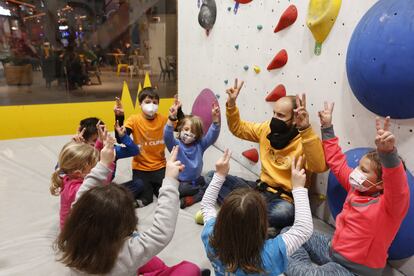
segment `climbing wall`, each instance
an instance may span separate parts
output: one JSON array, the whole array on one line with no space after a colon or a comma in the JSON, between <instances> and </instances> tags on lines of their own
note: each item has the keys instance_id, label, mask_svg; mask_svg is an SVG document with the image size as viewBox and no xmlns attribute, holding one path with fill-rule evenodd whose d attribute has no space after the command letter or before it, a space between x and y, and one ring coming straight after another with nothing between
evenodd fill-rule
<instances>
[{"instance_id":1,"label":"climbing wall","mask_svg":"<svg viewBox=\"0 0 414 276\"><path fill-rule=\"evenodd\" d=\"M359 1L342 1L342 5L335 23L328 37L324 42L319 56L314 54L315 40L306 24L309 1L299 1L277 0L271 1L255 0L247 4L240 4L237 14L234 13L234 0L216 0L217 14L215 24L207 36L205 31L198 23L199 8L196 0L178 1L178 22L179 34L178 57L179 61L178 76L179 95L184 104L184 110L191 110L194 100L203 89L209 88L217 95L222 111L225 110L226 88L233 84L235 77L246 82L237 100L242 119L259 122L272 118L271 104L265 101L266 96L278 85L283 84L286 88L287 94L307 93L307 106L313 128L319 134L319 120L316 112L321 109L325 100L335 102L334 123L336 133L340 138L341 145L345 151L358 147L374 147L375 115L361 104L351 91L346 72L346 58L347 50L353 31L361 18L377 1L373 0ZM406 162L408 168L413 172L414 168L414 151L412 146L414 142L414 119L392 120L392 131L396 134L399 152ZM258 148L259 145L235 138L228 130L223 113L223 125L221 134L216 146L221 149L229 147L233 152L233 156L250 171L260 173L260 163L252 163L243 156L242 152L252 148ZM311 194L314 215L334 224L325 199L328 173L317 175ZM292 3L297 7L298 17L294 24L276 33L273 33L281 15ZM281 68L269 71L266 68L278 52L283 49L287 51L288 59L287 64ZM398 264L399 268L410 275L414 275L414 266L412 261Z\"/></svg>"}]
</instances>

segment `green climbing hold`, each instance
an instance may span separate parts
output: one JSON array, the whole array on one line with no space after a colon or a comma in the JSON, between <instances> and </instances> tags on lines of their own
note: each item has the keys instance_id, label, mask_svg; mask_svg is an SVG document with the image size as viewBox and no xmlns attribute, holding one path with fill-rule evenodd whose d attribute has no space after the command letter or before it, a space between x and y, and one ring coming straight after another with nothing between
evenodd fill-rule
<instances>
[{"instance_id":1,"label":"green climbing hold","mask_svg":"<svg viewBox=\"0 0 414 276\"><path fill-rule=\"evenodd\" d=\"M237 51L239 49L239 45L237 44L234 46Z\"/></svg>"},{"instance_id":2,"label":"green climbing hold","mask_svg":"<svg viewBox=\"0 0 414 276\"><path fill-rule=\"evenodd\" d=\"M259 31L263 29L263 26L261 25L257 25L257 28Z\"/></svg>"},{"instance_id":3,"label":"green climbing hold","mask_svg":"<svg viewBox=\"0 0 414 276\"><path fill-rule=\"evenodd\" d=\"M249 68L249 67L250 66L246 65L243 67L246 72Z\"/></svg>"},{"instance_id":4,"label":"green climbing hold","mask_svg":"<svg viewBox=\"0 0 414 276\"><path fill-rule=\"evenodd\" d=\"M230 12L232 8L230 7L229 7L226 9Z\"/></svg>"},{"instance_id":5,"label":"green climbing hold","mask_svg":"<svg viewBox=\"0 0 414 276\"><path fill-rule=\"evenodd\" d=\"M224 80L224 82L227 86L228 83L228 80Z\"/></svg>"}]
</instances>

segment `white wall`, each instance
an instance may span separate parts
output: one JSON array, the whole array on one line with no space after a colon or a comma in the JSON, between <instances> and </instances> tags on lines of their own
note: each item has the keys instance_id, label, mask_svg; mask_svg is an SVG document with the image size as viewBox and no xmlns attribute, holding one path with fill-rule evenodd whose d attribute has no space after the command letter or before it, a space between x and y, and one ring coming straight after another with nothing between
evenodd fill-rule
<instances>
[{"instance_id":1,"label":"white wall","mask_svg":"<svg viewBox=\"0 0 414 276\"><path fill-rule=\"evenodd\" d=\"M285 84L288 94L306 93L312 125L319 134L317 112L323 105L324 100L335 101L334 123L336 133L340 138L344 150L365 146L374 146L375 127L374 123L375 115L362 106L353 95L347 80L345 63L348 44L353 31L362 16L377 1L373 0L359 1L342 1L342 7L336 22L328 38L323 44L321 57L313 54L314 40L306 24L306 18L309 1L294 1L282 0L276 1L255 0L247 5L241 5L236 16L226 8L235 6L233 0L216 0L217 8L217 21L208 38L198 23L198 14L197 1L178 1L178 43L179 71L178 82L180 96L184 103L184 110L190 110L194 99L203 88L209 88L221 96L219 102L224 112L226 96L224 80L228 80L231 86L235 77L245 81L245 85L238 99L238 105L243 119L260 122L272 117L271 106L263 100L267 94L279 83ZM410 129L414 129L414 120L393 120L393 131L397 135L399 153L406 161L408 167L413 171L414 167L413 143L414 137ZM217 145L222 148L231 147L235 157L249 169L256 172L260 172L260 164L252 165L240 154L245 150L256 145L236 138L229 131L224 121L222 131ZM298 7L298 18L294 25L274 35L273 30L283 12L291 3ZM265 69L276 53L284 48L288 51L289 61L284 68L269 72ZM326 202L314 200L313 208L314 214L332 222ZM322 174L317 177L313 192L325 194L327 174ZM263 70L259 75L253 71L253 65L258 65ZM247 64L250 68L247 72L242 67ZM241 45L239 51L234 48L235 44ZM256 25L264 25L260 32Z\"/></svg>"}]
</instances>

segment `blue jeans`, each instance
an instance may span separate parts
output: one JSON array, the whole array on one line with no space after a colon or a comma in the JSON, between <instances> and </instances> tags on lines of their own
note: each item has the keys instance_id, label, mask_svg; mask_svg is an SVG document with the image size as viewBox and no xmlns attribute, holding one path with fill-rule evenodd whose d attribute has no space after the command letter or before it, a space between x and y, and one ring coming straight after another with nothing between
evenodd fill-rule
<instances>
[{"instance_id":1,"label":"blue jeans","mask_svg":"<svg viewBox=\"0 0 414 276\"><path fill-rule=\"evenodd\" d=\"M315 230L310 239L301 247L288 258L288 267L285 273L288 276L353 276L354 274L341 265L333 261L330 256L330 247L331 237ZM284 228L282 232L287 231Z\"/></svg>"},{"instance_id":2,"label":"blue jeans","mask_svg":"<svg viewBox=\"0 0 414 276\"><path fill-rule=\"evenodd\" d=\"M269 226L280 230L285 227L293 225L294 219L294 205L291 203L283 199L277 194L269 193L271 192L260 192L263 196L267 203L267 207ZM254 181L249 181L239 177L230 175L227 175L226 179L219 193L218 200L219 204L222 204L225 197L232 191L238 188L247 187L252 189L256 189L257 183ZM205 176L205 182L209 184L211 181L215 171L209 171Z\"/></svg>"}]
</instances>

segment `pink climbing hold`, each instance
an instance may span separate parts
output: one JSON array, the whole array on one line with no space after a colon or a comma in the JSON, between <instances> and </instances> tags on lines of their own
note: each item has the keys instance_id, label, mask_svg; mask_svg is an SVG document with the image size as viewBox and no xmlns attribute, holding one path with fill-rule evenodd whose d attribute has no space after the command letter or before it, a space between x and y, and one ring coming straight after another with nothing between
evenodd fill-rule
<instances>
[{"instance_id":1,"label":"pink climbing hold","mask_svg":"<svg viewBox=\"0 0 414 276\"><path fill-rule=\"evenodd\" d=\"M268 66L267 69L267 70L271 71L269 70L277 69L282 67L287 63L288 59L288 55L286 50L284 49L280 50Z\"/></svg>"},{"instance_id":2,"label":"pink climbing hold","mask_svg":"<svg viewBox=\"0 0 414 276\"><path fill-rule=\"evenodd\" d=\"M276 86L271 93L268 94L265 100L268 102L275 102L281 98L286 96L286 90L284 85L282 84L280 84Z\"/></svg>"},{"instance_id":3,"label":"pink climbing hold","mask_svg":"<svg viewBox=\"0 0 414 276\"><path fill-rule=\"evenodd\" d=\"M298 16L298 12L296 6L294 5L290 5L284 12L281 16L277 25L275 29L274 28L274 33L279 32L279 31L284 29L291 25L296 21Z\"/></svg>"},{"instance_id":4,"label":"pink climbing hold","mask_svg":"<svg viewBox=\"0 0 414 276\"><path fill-rule=\"evenodd\" d=\"M242 155L251 161L255 163L257 163L259 159L259 155L257 149L253 148L254 149L247 150L242 153Z\"/></svg>"}]
</instances>

